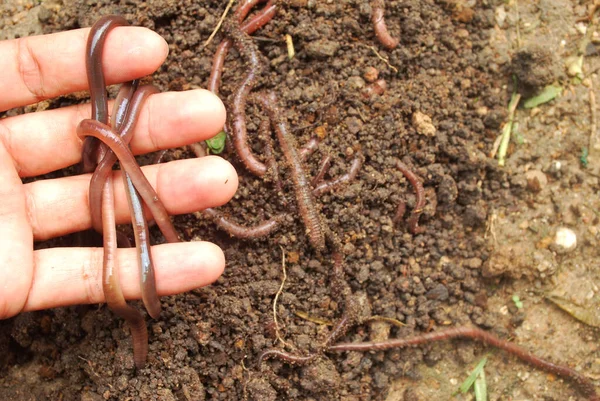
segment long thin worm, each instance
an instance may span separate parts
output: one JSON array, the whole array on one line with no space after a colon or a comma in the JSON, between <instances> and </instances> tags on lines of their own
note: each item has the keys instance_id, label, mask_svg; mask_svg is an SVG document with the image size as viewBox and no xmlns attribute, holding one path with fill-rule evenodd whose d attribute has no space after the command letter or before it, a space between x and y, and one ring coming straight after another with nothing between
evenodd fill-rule
<instances>
[{"instance_id":1,"label":"long thin worm","mask_svg":"<svg viewBox=\"0 0 600 401\"><path fill-rule=\"evenodd\" d=\"M231 117L228 123L234 146L236 152L242 162L248 170L257 176L262 177L267 171L267 167L262 161L258 160L251 150L248 143L245 108L247 101L247 97L254 86L258 75L262 69L261 64L256 46L247 34L241 31L237 25L233 23L228 25L228 33L232 38L237 49L247 60L246 68L249 70L240 83L234 93L231 105Z\"/></svg>"},{"instance_id":2,"label":"long thin worm","mask_svg":"<svg viewBox=\"0 0 600 401\"><path fill-rule=\"evenodd\" d=\"M301 161L295 137L291 134L288 124L282 117L282 113L277 104L277 100L272 92L267 93L260 93L255 95L255 100L262 105L268 114L285 158L289 168L296 196L299 213L304 223L311 245L319 252L325 250L325 235L319 212L316 206L316 202L313 192Z\"/></svg>"},{"instance_id":3,"label":"long thin worm","mask_svg":"<svg viewBox=\"0 0 600 401\"><path fill-rule=\"evenodd\" d=\"M511 342L502 339L488 332L478 328L472 327L458 327L420 335L410 338L396 339L379 342L349 343L344 343L338 344L328 347L327 351L333 352L354 351L381 351L396 348L403 348L431 342L459 338L465 338L483 342L488 345L496 347L514 355L533 366L569 380L575 383L583 394L591 401L600 401L594 386L589 379L573 369L547 361L535 355L526 349Z\"/></svg>"},{"instance_id":4,"label":"long thin worm","mask_svg":"<svg viewBox=\"0 0 600 401\"><path fill-rule=\"evenodd\" d=\"M77 135L82 138L87 136L91 136L101 140L115 153L121 164L121 168L125 170L133 182L137 190L148 207L165 238L169 242L179 242L179 237L173 226L168 214L164 206L158 197L156 193L144 175L128 147L117 134L112 131L107 125L91 119L86 119L81 121L77 128Z\"/></svg>"},{"instance_id":5,"label":"long thin worm","mask_svg":"<svg viewBox=\"0 0 600 401\"><path fill-rule=\"evenodd\" d=\"M108 105L105 80L102 64L102 59L104 44L109 32L116 27L121 26L128 26L129 24L125 19L119 16L109 15L101 18L93 25L90 31L86 47L86 71L90 92L92 108L92 119L99 121L103 123L108 123ZM89 138L84 141L82 152L82 161L81 168L83 173L88 173L94 170L99 159L97 157L99 142L93 138Z\"/></svg>"},{"instance_id":6,"label":"long thin worm","mask_svg":"<svg viewBox=\"0 0 600 401\"><path fill-rule=\"evenodd\" d=\"M161 306L156 287L148 224L145 218L141 199L139 194L133 185L128 174L122 171L122 176L131 216L136 246L138 263L140 270L140 283L143 302L150 316L155 319L160 316ZM130 138L142 105L150 94L158 92L158 89L152 86L146 86L139 89L137 80L129 84L123 85L117 96L111 121L112 128L127 142ZM116 158L113 151L109 150L96 170L96 174L102 167L103 162L111 157ZM112 168L110 161L106 164Z\"/></svg>"},{"instance_id":7,"label":"long thin worm","mask_svg":"<svg viewBox=\"0 0 600 401\"><path fill-rule=\"evenodd\" d=\"M392 37L389 32L384 18L384 0L371 0L372 16L371 18L374 29L376 36L380 43L389 49L393 49L397 47L399 43L399 39Z\"/></svg>"},{"instance_id":8,"label":"long thin worm","mask_svg":"<svg viewBox=\"0 0 600 401\"><path fill-rule=\"evenodd\" d=\"M264 0L248 0L238 6L234 15L234 19L241 25L240 30L248 34L252 33L270 21L276 13L276 5L270 1L263 9L249 20L243 23L243 21L253 6ZM229 50L232 45L232 40L228 38L222 41L218 46L213 59L211 74L207 85L207 89L218 95L224 62Z\"/></svg>"},{"instance_id":9,"label":"long thin worm","mask_svg":"<svg viewBox=\"0 0 600 401\"><path fill-rule=\"evenodd\" d=\"M116 243L116 230L114 208L114 198L112 177L109 177L103 191L102 209L103 219L103 241L104 245L103 262L104 269L103 274L103 290L106 302L111 310L129 323L133 341L134 361L137 368L140 369L145 365L148 351L148 335L146 325L142 316L138 310L128 305L124 299L119 280L119 274L117 270L115 261L117 244Z\"/></svg>"},{"instance_id":10,"label":"long thin worm","mask_svg":"<svg viewBox=\"0 0 600 401\"><path fill-rule=\"evenodd\" d=\"M397 167L409 181L415 190L416 200L415 206L407 222L409 229L412 234L418 234L424 232L426 228L418 226L419 218L422 212L426 202L425 193L421 180L401 161L397 161ZM396 212L396 216L400 215L400 211L406 206L400 203L398 207L398 211Z\"/></svg>"},{"instance_id":11,"label":"long thin worm","mask_svg":"<svg viewBox=\"0 0 600 401\"><path fill-rule=\"evenodd\" d=\"M234 237L245 239L254 239L266 236L279 229L285 217L285 214L280 214L275 216L268 220L251 227L246 227L230 221L217 211L211 208L208 208L202 211L202 214L210 218L221 230L225 231Z\"/></svg>"},{"instance_id":12,"label":"long thin worm","mask_svg":"<svg viewBox=\"0 0 600 401\"><path fill-rule=\"evenodd\" d=\"M91 179L89 193L89 199L92 223L93 228L100 232L99 228L102 226L101 221L100 204L102 189L107 178L112 172L112 167L117 160L117 156L112 152L108 152L98 165ZM130 141L138 118L146 99L151 95L159 92L157 88L151 85L146 85L141 87L134 93L132 98L126 111L127 115L120 124L118 120L112 125L120 125L117 133L121 135L122 140L126 145ZM116 107L120 104L119 99L115 103ZM117 113L112 115L116 117Z\"/></svg>"}]
</instances>

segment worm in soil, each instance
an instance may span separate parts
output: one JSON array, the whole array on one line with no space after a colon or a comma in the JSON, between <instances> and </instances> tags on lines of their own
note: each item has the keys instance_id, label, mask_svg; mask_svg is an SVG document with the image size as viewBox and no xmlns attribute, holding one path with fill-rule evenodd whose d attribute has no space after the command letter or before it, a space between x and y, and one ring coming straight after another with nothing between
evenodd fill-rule
<instances>
[{"instance_id":1,"label":"worm in soil","mask_svg":"<svg viewBox=\"0 0 600 401\"><path fill-rule=\"evenodd\" d=\"M328 347L327 351L332 352L355 351L365 352L366 351L381 351L396 348L402 348L427 343L457 338L465 338L480 341L486 344L503 350L514 355L525 362L535 367L572 381L585 396L591 401L598 401L600 400L591 381L581 374L573 369L547 361L535 355L526 349L508 341L502 339L484 330L474 327L458 327L431 333L424 334L409 338L389 340L380 342L350 343L346 343L338 344Z\"/></svg>"},{"instance_id":2,"label":"worm in soil","mask_svg":"<svg viewBox=\"0 0 600 401\"><path fill-rule=\"evenodd\" d=\"M384 0L371 0L372 16L372 22L376 36L380 43L387 48L391 50L397 47L399 43L399 39L392 37L389 32L384 18Z\"/></svg>"}]
</instances>

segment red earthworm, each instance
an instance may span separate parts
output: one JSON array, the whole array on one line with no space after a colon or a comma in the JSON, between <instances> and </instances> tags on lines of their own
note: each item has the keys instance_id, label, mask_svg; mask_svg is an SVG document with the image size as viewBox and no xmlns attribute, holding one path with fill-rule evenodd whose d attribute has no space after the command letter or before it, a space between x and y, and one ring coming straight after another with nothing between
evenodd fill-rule
<instances>
[{"instance_id":1,"label":"red earthworm","mask_svg":"<svg viewBox=\"0 0 600 401\"><path fill-rule=\"evenodd\" d=\"M317 185L321 182L323 181L323 179L329 168L331 163L331 155L328 153L323 156L317 173L313 178L311 181L311 186L315 187Z\"/></svg>"},{"instance_id":2,"label":"red earthworm","mask_svg":"<svg viewBox=\"0 0 600 401\"><path fill-rule=\"evenodd\" d=\"M147 221L145 217L141 199L130 178L124 171L121 171L130 210L136 243L138 264L140 267L140 281L143 304L151 317L155 319L159 317L161 310L161 304L156 289L154 269L154 265L150 248L150 235Z\"/></svg>"},{"instance_id":3,"label":"red earthworm","mask_svg":"<svg viewBox=\"0 0 600 401\"><path fill-rule=\"evenodd\" d=\"M104 254L103 255L103 290L106 302L111 310L129 323L133 340L134 360L136 367L140 370L145 364L148 351L148 335L145 322L140 312L126 303L120 286L119 275L115 265L116 249L116 231L114 209L114 199L112 177L109 177L104 188L102 201Z\"/></svg>"},{"instance_id":4,"label":"red earthworm","mask_svg":"<svg viewBox=\"0 0 600 401\"><path fill-rule=\"evenodd\" d=\"M271 20L276 12L276 5L270 1L260 12L244 23L242 22L249 12L252 7L260 2L260 0L251 0L241 4L234 15L237 22L241 25L239 29L247 34L251 34ZM228 38L222 41L218 46L214 56L211 72L207 87L213 93L218 94L224 62L228 52L232 45L232 40Z\"/></svg>"},{"instance_id":5,"label":"red earthworm","mask_svg":"<svg viewBox=\"0 0 600 401\"><path fill-rule=\"evenodd\" d=\"M263 222L252 227L246 227L230 221L217 211L211 208L207 208L200 213L208 217L216 224L218 228L230 234L231 236L244 239L254 239L266 236L279 229L285 217L285 214L280 214L275 216L270 219Z\"/></svg>"},{"instance_id":6,"label":"red earthworm","mask_svg":"<svg viewBox=\"0 0 600 401\"><path fill-rule=\"evenodd\" d=\"M306 161L314 151L318 148L320 141L318 137L313 137L299 150L299 154L301 161Z\"/></svg>"},{"instance_id":7,"label":"red earthworm","mask_svg":"<svg viewBox=\"0 0 600 401\"><path fill-rule=\"evenodd\" d=\"M159 317L161 310L161 305L156 289L154 270L154 264L152 259L149 229L147 221L145 217L141 199L130 178L123 170L122 175L131 216L137 252L138 265L140 269L140 280L142 300L150 316L155 319ZM144 86L138 90L138 81L134 80L131 85L124 85L117 96L111 121L112 128L127 142L130 138L142 105L150 94L157 93L158 89L153 86ZM116 160L116 156L109 150L96 170L96 174L100 170L105 160L112 158ZM108 160L107 164L111 169L113 163Z\"/></svg>"},{"instance_id":8,"label":"red earthworm","mask_svg":"<svg viewBox=\"0 0 600 401\"><path fill-rule=\"evenodd\" d=\"M282 117L282 113L277 104L277 100L272 92L255 94L255 100L259 102L268 114L285 158L287 162L294 187L298 209L305 226L311 245L318 251L323 251L325 248L325 234L319 213L316 206L316 202L297 149L296 139L290 132L288 124Z\"/></svg>"},{"instance_id":9,"label":"red earthworm","mask_svg":"<svg viewBox=\"0 0 600 401\"><path fill-rule=\"evenodd\" d=\"M333 190L338 188L342 185L354 180L359 171L361 167L363 162L363 158L362 153L358 152L357 156L354 159L348 172L341 176L330 181L322 182L314 188L312 192L315 196L319 196L325 193Z\"/></svg>"},{"instance_id":10,"label":"red earthworm","mask_svg":"<svg viewBox=\"0 0 600 401\"><path fill-rule=\"evenodd\" d=\"M120 137L116 134L106 125L94 120L86 119L81 121L77 128L77 135L80 137L92 136L102 140L117 156L121 164L121 168L125 170L133 182L135 187L150 210L157 224L168 242L179 242L179 237L172 224L164 206L141 170L126 144L124 144Z\"/></svg>"},{"instance_id":11,"label":"red earthworm","mask_svg":"<svg viewBox=\"0 0 600 401\"><path fill-rule=\"evenodd\" d=\"M101 216L100 209L102 194L102 190L108 176L112 174L112 167L117 160L116 156L112 151L106 153L98 165L90 181L89 198L92 226L96 231L101 232ZM136 90L128 104L128 108L122 111L127 113L127 116L120 117L123 123L117 130L123 142L127 145L131 139L137 120L146 99L151 95L160 91L152 85L145 85ZM112 114L115 119L120 116L119 109L121 103L118 96L115 104L116 112ZM115 120L113 126L121 123Z\"/></svg>"},{"instance_id":12,"label":"red earthworm","mask_svg":"<svg viewBox=\"0 0 600 401\"><path fill-rule=\"evenodd\" d=\"M422 182L420 180L403 162L397 160L397 167L409 181L415 190L416 198L416 203L411 215L407 221L409 231L413 234L418 234L424 232L424 228L418 226L419 218L422 212L426 202L425 193ZM396 212L397 216L400 210Z\"/></svg>"},{"instance_id":13,"label":"red earthworm","mask_svg":"<svg viewBox=\"0 0 600 401\"><path fill-rule=\"evenodd\" d=\"M257 48L248 35L240 30L237 26L230 24L229 33L239 51L248 61L247 66L248 72L242 80L234 93L231 109L231 117L228 122L229 126L229 131L232 135L233 143L236 153L247 169L254 174L260 177L264 176L267 171L266 165L256 158L248 145L245 108L247 101L247 97L254 85L258 74L262 69Z\"/></svg>"},{"instance_id":14,"label":"red earthworm","mask_svg":"<svg viewBox=\"0 0 600 401\"><path fill-rule=\"evenodd\" d=\"M120 16L109 15L101 18L93 25L89 33L86 48L86 72L90 90L92 109L92 119L99 121L103 123L108 123L108 107L105 80L102 65L102 58L104 43L109 32L116 27L121 26L129 26L128 22ZM82 149L82 161L81 168L83 173L88 173L94 170L99 160L97 156L98 149L100 142L93 138L87 138L84 142Z\"/></svg>"},{"instance_id":15,"label":"red earthworm","mask_svg":"<svg viewBox=\"0 0 600 401\"><path fill-rule=\"evenodd\" d=\"M399 39L392 37L388 31L385 21L384 16L384 0L372 0L371 2L372 14L371 18L375 33L380 43L386 47L390 50L396 48L399 43Z\"/></svg>"},{"instance_id":16,"label":"red earthworm","mask_svg":"<svg viewBox=\"0 0 600 401\"><path fill-rule=\"evenodd\" d=\"M327 351L333 352L354 351L380 351L395 348L402 348L437 341L458 338L465 338L483 342L485 344L496 347L514 355L525 362L533 366L572 381L576 384L582 393L592 401L598 401L600 400L591 381L580 373L566 366L555 364L539 357L524 348L513 343L499 338L491 333L475 327L458 327L431 333L423 334L410 338L388 340L380 342L348 343L344 343L338 344L328 347Z\"/></svg>"}]
</instances>

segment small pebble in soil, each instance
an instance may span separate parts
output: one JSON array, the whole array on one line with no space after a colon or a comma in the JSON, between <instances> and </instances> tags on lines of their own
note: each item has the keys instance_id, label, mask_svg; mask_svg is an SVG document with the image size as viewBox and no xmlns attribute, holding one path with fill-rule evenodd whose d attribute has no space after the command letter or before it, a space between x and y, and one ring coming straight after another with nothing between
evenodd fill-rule
<instances>
[{"instance_id":1,"label":"small pebble in soil","mask_svg":"<svg viewBox=\"0 0 600 401\"><path fill-rule=\"evenodd\" d=\"M561 227L557 230L554 241L555 249L558 253L567 253L574 250L577 245L577 237L574 231L565 227Z\"/></svg>"}]
</instances>

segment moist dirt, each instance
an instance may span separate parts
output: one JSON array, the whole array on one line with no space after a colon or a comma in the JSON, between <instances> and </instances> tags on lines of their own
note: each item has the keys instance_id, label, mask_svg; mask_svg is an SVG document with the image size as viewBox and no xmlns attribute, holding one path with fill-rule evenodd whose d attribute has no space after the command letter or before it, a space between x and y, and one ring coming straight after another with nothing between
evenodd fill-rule
<instances>
[{"instance_id":1,"label":"moist dirt","mask_svg":"<svg viewBox=\"0 0 600 401\"><path fill-rule=\"evenodd\" d=\"M314 176L323 154L333 156L328 179L344 174L359 151L366 159L355 181L318 199L318 208L329 227L342 240L347 281L368 315L390 319L372 319L351 329L342 339L351 342L403 337L460 325L476 325L518 343L542 357L576 368L598 383L600 372L598 317L600 313L599 218L600 159L590 142L598 80L595 73L600 67L594 23L585 20L591 10L583 2L560 0L521 1L415 0L387 1L385 14L389 30L401 43L395 50L387 50L377 40L370 22L371 7L366 0L292 0L282 3L275 18L253 35L266 65L256 88L275 91L300 144L318 135L323 144L304 166ZM249 174L233 153L224 152L240 174L240 188L231 203L219 209L238 223L251 225L285 211L287 224L265 239L246 241L231 238L199 214L174 217L176 227L186 241L211 240L223 247L228 262L223 276L211 286L164 299L160 320L148 320L150 347L147 367L135 372L128 328L103 305L86 305L28 313L0 322L0 400L388 400L472 400L473 393L452 395L484 356L489 400L584 400L574 387L560 378L535 369L502 352L465 340L431 344L416 348L372 353L329 353L306 367L272 360L257 368L257 358L264 349L283 346L305 353L317 349L341 314L342 303L329 286L331 254L313 252L298 214L286 165L281 162L282 188ZM4 39L90 26L102 14L119 14L162 35L171 46L167 62L150 79L164 91L205 87L220 33L204 48L228 2L212 0L47 1L11 0L0 5L0 32ZM508 117L507 107L515 86L526 100L549 84L562 85L562 96L531 109L518 108L504 168L490 155ZM398 202L406 201L410 212L415 203L414 190L394 165L401 159L423 180L428 201L420 221L425 232L412 236L404 223L392 223ZM232 49L225 63L221 95L226 104L245 71L243 59ZM6 113L10 115L85 101L85 94L75 94ZM261 122L261 110L247 108L253 151L264 154L264 144L254 133ZM560 228L569 228L578 240L573 250L555 239ZM284 253L287 278L277 304L278 340L272 302L282 283ZM169 152L167 160L195 157L185 148ZM284 38L289 33L296 55L289 59ZM70 237L52 243L69 246Z\"/></svg>"}]
</instances>

